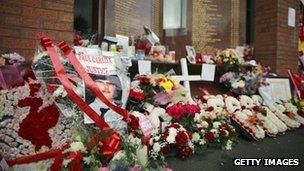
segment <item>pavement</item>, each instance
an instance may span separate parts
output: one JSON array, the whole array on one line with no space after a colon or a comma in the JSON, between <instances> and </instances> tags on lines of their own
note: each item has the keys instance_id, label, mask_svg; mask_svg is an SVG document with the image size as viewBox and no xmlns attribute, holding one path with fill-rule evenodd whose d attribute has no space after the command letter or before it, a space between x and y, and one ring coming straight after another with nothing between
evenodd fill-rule
<instances>
[{"instance_id":1,"label":"pavement","mask_svg":"<svg viewBox=\"0 0 304 171\"><path fill-rule=\"evenodd\" d=\"M198 171L202 170L211 171L224 171L228 170L245 171L256 171L263 170L272 171L270 170L279 171L304 171L304 127L296 130L286 132L284 135L280 135L274 138L267 137L259 142L254 141L250 141L240 138L239 142L232 150L228 151L216 149L208 149L205 154L199 155L195 155L189 158L184 160L176 158L168 158L167 161L170 167L175 171ZM259 166L233 166L233 160L235 158L299 158L300 160L300 166L263 166L263 164Z\"/></svg>"}]
</instances>

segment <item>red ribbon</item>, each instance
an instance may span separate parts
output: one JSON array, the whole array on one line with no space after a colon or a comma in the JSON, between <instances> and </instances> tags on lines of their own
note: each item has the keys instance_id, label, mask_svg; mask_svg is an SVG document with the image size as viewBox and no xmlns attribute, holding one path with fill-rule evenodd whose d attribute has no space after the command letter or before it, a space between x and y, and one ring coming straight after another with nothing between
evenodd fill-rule
<instances>
[{"instance_id":1,"label":"red ribbon","mask_svg":"<svg viewBox=\"0 0 304 171\"><path fill-rule=\"evenodd\" d=\"M63 152L68 146L64 146L62 149L58 149L52 150L46 152L33 155L21 157L14 160L6 160L6 161L10 167L17 164L24 164L41 161L42 160L50 159L51 158L55 158L55 160L51 168L51 171L57 171L61 168L62 164Z\"/></svg>"},{"instance_id":2,"label":"red ribbon","mask_svg":"<svg viewBox=\"0 0 304 171\"><path fill-rule=\"evenodd\" d=\"M71 49L65 41L61 41L58 45L59 47L69 60L82 79L86 82L85 83L94 94L105 104L114 111L124 117L124 120L128 121L129 116L128 111L115 105L108 100L103 94L92 79L82 66L81 64L75 56Z\"/></svg>"},{"instance_id":3,"label":"red ribbon","mask_svg":"<svg viewBox=\"0 0 304 171\"><path fill-rule=\"evenodd\" d=\"M120 146L120 138L119 134L115 132L111 132L109 137L103 138L102 137L101 141L103 144L100 150L103 155L105 156L109 159L111 159L118 150L119 150Z\"/></svg>"},{"instance_id":4,"label":"red ribbon","mask_svg":"<svg viewBox=\"0 0 304 171\"><path fill-rule=\"evenodd\" d=\"M81 160L82 162L83 157L81 151L76 151L78 152L70 152L69 157L68 155L67 159L72 159L71 164L69 170L72 171L81 171L83 170L83 166Z\"/></svg>"},{"instance_id":5,"label":"red ribbon","mask_svg":"<svg viewBox=\"0 0 304 171\"><path fill-rule=\"evenodd\" d=\"M108 136L104 138L101 137L100 132L95 133L95 134L91 139L89 143L88 141L87 148L89 152L91 148L95 146L99 146L100 148L100 153L102 154L109 159L111 159L114 155L120 148L120 135L115 132L112 130L108 130L107 133Z\"/></svg>"},{"instance_id":6,"label":"red ribbon","mask_svg":"<svg viewBox=\"0 0 304 171\"><path fill-rule=\"evenodd\" d=\"M44 37L42 38L41 39L41 44L47 51L50 56L51 60L53 64L58 78L67 92L68 95L73 102L91 119L92 119L101 130L105 130L109 129L109 127L107 123L81 98L75 93L73 89L72 90L73 85L69 80L64 69L64 68L59 59L55 49L52 45L51 41L49 37Z\"/></svg>"}]
</instances>

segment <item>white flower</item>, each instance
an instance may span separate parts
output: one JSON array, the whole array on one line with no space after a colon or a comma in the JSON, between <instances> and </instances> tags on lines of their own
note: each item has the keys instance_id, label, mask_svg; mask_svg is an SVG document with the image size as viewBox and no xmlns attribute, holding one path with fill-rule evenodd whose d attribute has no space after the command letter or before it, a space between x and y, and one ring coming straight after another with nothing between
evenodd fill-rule
<instances>
[{"instance_id":1,"label":"white flower","mask_svg":"<svg viewBox=\"0 0 304 171\"><path fill-rule=\"evenodd\" d=\"M210 132L212 132L216 138L218 135L218 131L219 133L218 129L211 129Z\"/></svg>"},{"instance_id":2,"label":"white flower","mask_svg":"<svg viewBox=\"0 0 304 171\"><path fill-rule=\"evenodd\" d=\"M129 140L130 144L135 145L140 145L141 144L141 140L139 138L135 137L131 134L128 136L128 142Z\"/></svg>"},{"instance_id":3,"label":"white flower","mask_svg":"<svg viewBox=\"0 0 304 171\"><path fill-rule=\"evenodd\" d=\"M175 143L175 136L171 136L169 135L166 139L167 142L171 144Z\"/></svg>"},{"instance_id":4,"label":"white flower","mask_svg":"<svg viewBox=\"0 0 304 171\"><path fill-rule=\"evenodd\" d=\"M231 86L233 87L231 88L237 89L238 87L238 83L237 82L233 82Z\"/></svg>"},{"instance_id":5,"label":"white flower","mask_svg":"<svg viewBox=\"0 0 304 171\"><path fill-rule=\"evenodd\" d=\"M125 151L121 150L117 152L114 156L112 160L118 160L122 159L126 157L125 155Z\"/></svg>"},{"instance_id":6,"label":"white flower","mask_svg":"<svg viewBox=\"0 0 304 171\"><path fill-rule=\"evenodd\" d=\"M159 152L161 148L160 144L159 143L155 143L154 145L153 143L153 149L155 152Z\"/></svg>"},{"instance_id":7,"label":"white flower","mask_svg":"<svg viewBox=\"0 0 304 171\"><path fill-rule=\"evenodd\" d=\"M64 167L67 167L68 165L72 160L73 159L64 159L62 164L63 164Z\"/></svg>"},{"instance_id":8,"label":"white flower","mask_svg":"<svg viewBox=\"0 0 304 171\"><path fill-rule=\"evenodd\" d=\"M245 82L243 80L239 80L241 81L238 81L238 87L243 88L245 87Z\"/></svg>"},{"instance_id":9,"label":"white flower","mask_svg":"<svg viewBox=\"0 0 304 171\"><path fill-rule=\"evenodd\" d=\"M83 144L82 142L72 142L70 145L70 149L69 147L70 151L71 151L75 152L80 150L81 152L85 152L86 150L86 149Z\"/></svg>"},{"instance_id":10,"label":"white flower","mask_svg":"<svg viewBox=\"0 0 304 171\"><path fill-rule=\"evenodd\" d=\"M91 158L89 157L83 157L83 160L85 164L89 165L91 162Z\"/></svg>"},{"instance_id":11,"label":"white flower","mask_svg":"<svg viewBox=\"0 0 304 171\"><path fill-rule=\"evenodd\" d=\"M232 148L233 142L230 140L229 139L226 143L225 148L227 150L232 150Z\"/></svg>"},{"instance_id":12,"label":"white flower","mask_svg":"<svg viewBox=\"0 0 304 171\"><path fill-rule=\"evenodd\" d=\"M218 129L221 124L220 122L213 122L213 128Z\"/></svg>"},{"instance_id":13,"label":"white flower","mask_svg":"<svg viewBox=\"0 0 304 171\"><path fill-rule=\"evenodd\" d=\"M207 123L209 122L203 121L202 120L201 125L203 128L208 128L209 124Z\"/></svg>"},{"instance_id":14,"label":"white flower","mask_svg":"<svg viewBox=\"0 0 304 171\"><path fill-rule=\"evenodd\" d=\"M192 134L192 139L191 140L192 142L196 142L200 140L200 135L199 134L195 132L195 133Z\"/></svg>"},{"instance_id":15,"label":"white flower","mask_svg":"<svg viewBox=\"0 0 304 171\"><path fill-rule=\"evenodd\" d=\"M200 122L201 120L201 114L195 114L194 118L194 122Z\"/></svg>"},{"instance_id":16,"label":"white flower","mask_svg":"<svg viewBox=\"0 0 304 171\"><path fill-rule=\"evenodd\" d=\"M141 117L145 115L137 111L134 111L130 113L132 114L130 115L134 115L136 117Z\"/></svg>"},{"instance_id":17,"label":"white flower","mask_svg":"<svg viewBox=\"0 0 304 171\"><path fill-rule=\"evenodd\" d=\"M148 151L147 153L148 149L147 146L143 146L142 148L138 148L136 151L136 155L139 160L139 161L142 166L146 166L148 162Z\"/></svg>"},{"instance_id":18,"label":"white flower","mask_svg":"<svg viewBox=\"0 0 304 171\"><path fill-rule=\"evenodd\" d=\"M202 145L206 144L206 141L204 139L200 139L199 142L200 145Z\"/></svg>"},{"instance_id":19,"label":"white flower","mask_svg":"<svg viewBox=\"0 0 304 171\"><path fill-rule=\"evenodd\" d=\"M139 88L140 81L138 80L134 80L136 81L132 81L131 84L131 88L137 88L135 89Z\"/></svg>"},{"instance_id":20,"label":"white flower","mask_svg":"<svg viewBox=\"0 0 304 171\"><path fill-rule=\"evenodd\" d=\"M68 94L67 93L62 85L60 86L54 91L53 96L56 97L60 97L58 96L64 97Z\"/></svg>"}]
</instances>

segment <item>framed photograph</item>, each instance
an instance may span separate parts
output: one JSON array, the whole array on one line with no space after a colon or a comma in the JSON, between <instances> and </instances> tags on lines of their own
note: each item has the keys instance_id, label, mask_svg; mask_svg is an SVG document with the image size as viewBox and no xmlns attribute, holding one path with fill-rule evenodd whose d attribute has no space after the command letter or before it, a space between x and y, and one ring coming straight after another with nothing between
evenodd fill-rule
<instances>
[{"instance_id":1,"label":"framed photograph","mask_svg":"<svg viewBox=\"0 0 304 171\"><path fill-rule=\"evenodd\" d=\"M266 78L266 80L270 85L272 93L272 98L274 101L285 100L289 100L293 97L292 96L291 82L289 77L268 77L270 78Z\"/></svg>"},{"instance_id":2,"label":"framed photograph","mask_svg":"<svg viewBox=\"0 0 304 171\"><path fill-rule=\"evenodd\" d=\"M186 46L187 56L191 56L195 58L196 57L196 53L195 50L193 46Z\"/></svg>"}]
</instances>

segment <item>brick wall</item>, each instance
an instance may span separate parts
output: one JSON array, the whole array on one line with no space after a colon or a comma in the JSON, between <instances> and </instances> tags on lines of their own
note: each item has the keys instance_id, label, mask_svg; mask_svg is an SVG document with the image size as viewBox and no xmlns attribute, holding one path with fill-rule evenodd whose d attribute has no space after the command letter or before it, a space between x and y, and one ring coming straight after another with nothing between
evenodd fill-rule
<instances>
[{"instance_id":1,"label":"brick wall","mask_svg":"<svg viewBox=\"0 0 304 171\"><path fill-rule=\"evenodd\" d=\"M13 52L17 52L24 56L30 61L33 57L36 47L38 43L37 38L37 34L41 34L41 33L49 35L52 39L56 41L62 40L73 41L73 23L74 17L73 12L74 0L0 0L0 51L4 52L8 51Z\"/></svg>"},{"instance_id":2,"label":"brick wall","mask_svg":"<svg viewBox=\"0 0 304 171\"><path fill-rule=\"evenodd\" d=\"M263 64L271 66L272 70L280 75L286 75L288 69L296 70L297 64L297 49L298 31L297 27L292 27L288 26L288 8L290 7L299 10L299 1L291 0L273 0L269 1L261 0L255 0L255 40L254 44L255 50L255 55L258 61ZM298 18L295 20L298 21Z\"/></svg>"}]
</instances>

